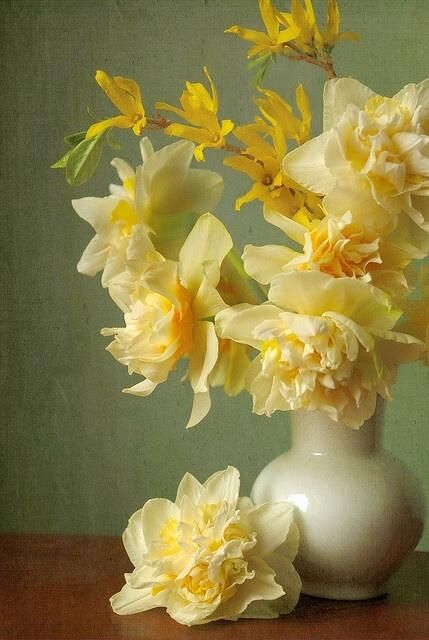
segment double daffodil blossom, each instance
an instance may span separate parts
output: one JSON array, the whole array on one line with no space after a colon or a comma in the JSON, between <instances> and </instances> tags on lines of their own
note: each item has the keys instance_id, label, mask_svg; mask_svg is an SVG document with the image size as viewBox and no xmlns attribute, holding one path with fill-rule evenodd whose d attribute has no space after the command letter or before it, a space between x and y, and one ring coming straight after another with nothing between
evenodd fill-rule
<instances>
[{"instance_id":1,"label":"double daffodil blossom","mask_svg":"<svg viewBox=\"0 0 429 640\"><path fill-rule=\"evenodd\" d=\"M96 81L106 94L110 101L115 105L122 115L112 117L93 124L88 129L86 135L87 140L99 134L105 130L114 127L124 129L131 128L136 135L140 135L142 130L146 125L146 117L144 108L142 102L140 90L137 84L134 80L118 76L112 77L102 70L97 70L95 77Z\"/></svg>"},{"instance_id":2,"label":"double daffodil blossom","mask_svg":"<svg viewBox=\"0 0 429 640\"><path fill-rule=\"evenodd\" d=\"M180 99L181 109L163 102L156 102L156 108L174 113L190 124L191 126L175 123L168 125L165 129L165 134L187 139L197 143L194 154L197 161L204 161L204 148L223 148L225 144L225 137L234 129L234 123L228 119L219 122L218 117L219 102L216 88L206 67L203 68L210 85L211 93L200 83L186 82L186 87Z\"/></svg>"},{"instance_id":3,"label":"double daffodil blossom","mask_svg":"<svg viewBox=\"0 0 429 640\"><path fill-rule=\"evenodd\" d=\"M114 612L121 615L138 613L162 606L176 622L189 626L208 623L215 620L236 620L241 617L260 618L276 618L281 613L288 613L296 606L301 588L301 581L292 563L297 553L299 541L298 529L293 520L293 506L285 502L254 505L251 498L239 498L240 478L237 469L230 467L214 474L203 484L188 472L181 480L175 501L158 498L149 500L141 509L132 515L123 536L123 543L134 568L133 572L125 575L126 582L121 591L113 596L110 601Z\"/></svg>"},{"instance_id":4,"label":"double daffodil blossom","mask_svg":"<svg viewBox=\"0 0 429 640\"><path fill-rule=\"evenodd\" d=\"M71 201L75 211L94 228L96 233L85 250L78 264L78 271L91 276L103 270L102 285L109 288L110 295L124 312L128 309L129 297L138 276L144 269L144 260L159 261L153 252L159 245L164 227L175 228L175 219L180 214L202 213L216 206L222 193L223 183L219 174L211 171L190 169L195 145L187 141L178 141L155 152L148 138L144 138L139 142L143 163L135 170L126 162L118 157L111 162L117 171L122 184L110 186L110 195L106 197L86 197Z\"/></svg>"},{"instance_id":5,"label":"double daffodil blossom","mask_svg":"<svg viewBox=\"0 0 429 640\"><path fill-rule=\"evenodd\" d=\"M424 253L429 252L429 148L429 131L427 114L429 106L429 81L407 85L392 98L381 97L351 77L327 81L324 95L324 132L286 155L283 168L296 182L317 193L325 196L325 205L331 216L340 217L349 209L355 222L385 236L397 230L397 241L402 245L406 242Z\"/></svg>"},{"instance_id":6,"label":"double daffodil blossom","mask_svg":"<svg viewBox=\"0 0 429 640\"><path fill-rule=\"evenodd\" d=\"M325 411L334 421L341 421L351 428L358 428L374 413L377 394L389 399L391 385L394 381L398 364L417 359L422 352L422 342L408 334L391 331L401 314L392 308L390 298L381 291L361 280L345 277L338 278L316 271L281 273L273 278L268 296L269 303L258 306L243 304L221 311L215 319L219 336L250 345L260 352L250 366L246 378L246 387L253 397L253 412L269 416L277 410L290 410L303 409Z\"/></svg>"},{"instance_id":7,"label":"double daffodil blossom","mask_svg":"<svg viewBox=\"0 0 429 640\"><path fill-rule=\"evenodd\" d=\"M145 380L123 391L139 396L146 396L165 380L183 356L189 357L188 378L194 393L193 409L187 427L193 426L201 421L210 410L209 377L218 361L219 347L214 325L209 319L226 306L216 289L219 282L221 263L232 247L232 239L222 223L208 212L200 217L185 241L180 252L178 262L166 260L148 266L140 279L138 288L125 315L125 328L102 329L102 335L114 335L114 340L107 348L118 361L127 366L130 374L135 373L144 376Z\"/></svg>"},{"instance_id":8,"label":"double daffodil blossom","mask_svg":"<svg viewBox=\"0 0 429 640\"><path fill-rule=\"evenodd\" d=\"M262 246L246 245L242 258L246 272L260 283L268 285L279 272L316 270L337 277L348 277L357 278L371 283L396 298L406 296L410 291L404 272L410 261L411 257L373 232L353 222L349 211L339 220L327 216L321 220L308 221L304 216L295 216L294 220L286 220L274 212L265 208L266 219L282 229L291 240L302 246L302 252L294 250L285 245L270 245ZM300 218L304 223L297 222Z\"/></svg>"},{"instance_id":9,"label":"double daffodil blossom","mask_svg":"<svg viewBox=\"0 0 429 640\"><path fill-rule=\"evenodd\" d=\"M277 13L273 7L271 0L259 0L259 8L266 32L262 32L246 28L236 25L230 27L224 32L234 34L247 41L255 43L248 51L248 58L258 55L262 55L266 53L281 53L288 42L295 39L300 34L300 28L296 25L281 29L281 25L277 17Z\"/></svg>"}]
</instances>

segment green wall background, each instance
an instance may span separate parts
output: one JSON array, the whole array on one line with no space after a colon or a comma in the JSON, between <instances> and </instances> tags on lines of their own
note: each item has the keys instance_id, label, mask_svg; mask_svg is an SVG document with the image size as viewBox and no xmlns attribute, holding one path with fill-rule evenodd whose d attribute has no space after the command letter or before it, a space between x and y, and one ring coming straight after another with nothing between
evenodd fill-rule
<instances>
[{"instance_id":1,"label":"green wall background","mask_svg":"<svg viewBox=\"0 0 429 640\"><path fill-rule=\"evenodd\" d=\"M87 104L100 111L108 107L92 76L97 67L138 80L149 112L156 98L175 103L185 80L200 80L203 62L209 66L219 88L223 116L244 123L253 119L250 78L245 69L246 43L222 31L232 24L258 27L259 19L255 0L12 0L0 2L2 81L0 131L3 144L1 163L2 225L1 275L4 293L1 307L2 359L0 527L2 531L118 534L125 526L129 515L151 496L172 497L180 478L187 469L201 478L230 463L241 469L244 493L265 464L289 445L286 414L278 413L269 420L250 415L251 399L245 394L234 401L214 392L214 409L199 428L184 432L192 397L180 380L180 373L146 400L123 395L120 390L129 384L127 373L104 349L108 342L98 334L101 327L121 323L121 316L97 280L78 275L75 265L93 232L74 213L69 202L72 197L105 194L114 174L106 156L96 177L88 185L70 190L62 174L48 167L63 152L62 135L88 127ZM339 75L352 75L388 96L408 82L418 82L427 76L428 0L342 0L343 26L361 33L361 44L341 43L334 54ZM415 365L403 370L386 417L385 446L417 471L429 494L428 459L429 370ZM278 232L264 223L257 206L245 208L239 216L233 213L234 196L246 190L247 180L225 170L225 193L218 212L231 230L237 244L276 242ZM322 72L307 65L283 61L270 71L265 83L290 98L301 80L309 90L315 115L313 133L320 131ZM122 156L137 163L136 140L124 134ZM221 152L207 153L209 168L221 169ZM429 548L428 528L420 548ZM324 10L325 2L315 0L316 9ZM165 143L157 133L155 145Z\"/></svg>"}]
</instances>

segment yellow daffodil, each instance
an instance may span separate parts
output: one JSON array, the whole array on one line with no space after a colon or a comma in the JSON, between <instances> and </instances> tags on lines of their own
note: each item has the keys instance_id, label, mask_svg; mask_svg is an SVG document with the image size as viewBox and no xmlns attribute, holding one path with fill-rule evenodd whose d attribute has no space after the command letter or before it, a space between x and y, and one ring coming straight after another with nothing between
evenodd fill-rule
<instances>
[{"instance_id":1,"label":"yellow daffodil","mask_svg":"<svg viewBox=\"0 0 429 640\"><path fill-rule=\"evenodd\" d=\"M213 323L209 319L226 306L216 288L219 282L221 264L232 247L231 237L221 222L210 213L201 215L181 248L178 262L161 259L149 265L141 275L138 287L124 316L126 327L102 329L102 335L115 337L107 349L118 361L128 367L129 373L137 373L146 379L123 391L139 396L147 396L161 383L165 381L183 356L189 357L188 378L194 393L192 413L187 426L191 427L199 423L210 410L209 377L219 358L218 340Z\"/></svg>"},{"instance_id":2,"label":"yellow daffodil","mask_svg":"<svg viewBox=\"0 0 429 640\"><path fill-rule=\"evenodd\" d=\"M400 246L413 246L417 251L416 258L429 251L429 151L427 131L427 117L429 80L407 85L392 98L378 95L358 81L351 78L328 80L324 94L324 132L291 152L285 157L283 165L285 172L300 184L316 193L325 195L324 203L330 215L339 219L348 209L353 214L353 221L383 236L396 233L395 243Z\"/></svg>"},{"instance_id":3,"label":"yellow daffodil","mask_svg":"<svg viewBox=\"0 0 429 640\"><path fill-rule=\"evenodd\" d=\"M270 416L275 410L290 410L303 409L325 411L334 421L341 421L351 428L358 428L374 413L377 394L385 398L390 398L390 387L395 378L398 364L418 359L423 349L422 342L410 335L392 330L401 313L392 308L390 298L380 290L358 279L342 277L338 278L317 271L280 273L272 279L268 296L269 303L257 306L243 304L223 310L216 315L216 325L219 336L252 346L260 352L249 368L246 377L246 387L253 397L253 412Z\"/></svg>"},{"instance_id":4,"label":"yellow daffodil","mask_svg":"<svg viewBox=\"0 0 429 640\"><path fill-rule=\"evenodd\" d=\"M175 123L168 125L165 129L165 134L187 139L197 143L194 153L196 160L204 161L204 148L223 148L225 144L225 137L234 129L234 123L228 119L219 122L218 117L219 102L216 88L206 67L203 68L210 85L211 93L200 83L187 82L180 99L181 109L163 102L157 102L155 106L159 109L172 112L179 116L191 126Z\"/></svg>"},{"instance_id":5,"label":"yellow daffodil","mask_svg":"<svg viewBox=\"0 0 429 640\"><path fill-rule=\"evenodd\" d=\"M109 293L122 310L127 311L130 296L144 270L144 264L158 260L159 256L153 245L166 257L165 238L164 229L171 231L173 236L183 236L183 228L187 227L186 218L192 220L192 214L202 213L216 206L222 193L223 183L219 174L211 171L190 168L194 147L192 143L184 140L175 142L155 151L148 138L143 138L140 142L142 162L135 170L122 159L116 157L112 162L122 184L110 184L110 195L106 197L85 197L71 201L76 213L94 228L95 234L83 254L77 266L79 272L92 276L102 270L102 285L109 289Z\"/></svg>"},{"instance_id":6,"label":"yellow daffodil","mask_svg":"<svg viewBox=\"0 0 429 640\"><path fill-rule=\"evenodd\" d=\"M140 90L137 84L134 80L119 76L111 77L105 71L97 70L95 77L96 81L106 94L110 100L122 114L97 122L90 126L86 134L87 139L91 138L99 134L105 130L114 127L124 129L131 128L136 135L140 135L142 130L146 125L146 120L145 111L142 102Z\"/></svg>"},{"instance_id":7,"label":"yellow daffodil","mask_svg":"<svg viewBox=\"0 0 429 640\"><path fill-rule=\"evenodd\" d=\"M259 8L262 19L267 32L262 32L251 29L244 28L237 25L232 26L226 30L226 33L232 33L247 41L255 43L248 51L248 58L258 55L262 55L266 53L280 53L288 42L299 36L300 28L296 25L288 26L282 29L275 10L272 5L271 0L259 0Z\"/></svg>"},{"instance_id":8,"label":"yellow daffodil","mask_svg":"<svg viewBox=\"0 0 429 640\"><path fill-rule=\"evenodd\" d=\"M267 220L283 228L288 237L302 247L302 253L294 250L285 245L270 245L262 246L246 245L242 259L247 273L260 283L268 285L279 272L300 271L318 271L337 277L347 277L360 279L371 283L396 298L401 298L409 293L410 289L404 271L411 258L398 248L372 232L353 222L350 212L345 213L341 220L337 221L328 215L322 220L314 220L310 222L298 214L292 220L282 220L280 215L266 209L265 216Z\"/></svg>"},{"instance_id":9,"label":"yellow daffodil","mask_svg":"<svg viewBox=\"0 0 429 640\"><path fill-rule=\"evenodd\" d=\"M301 588L301 581L292 563L297 553L299 541L299 533L293 517L293 506L285 502L254 504L249 497L239 498L240 479L237 469L230 467L215 473L203 484L190 474L185 474L178 488L175 502L160 498L151 499L138 511L132 515L123 536L124 546L134 567L133 572L125 575L126 583L110 600L114 612L121 615L132 614L162 606L176 622L189 626L204 624L216 620L236 620L241 617L277 618L281 613L289 613L296 606Z\"/></svg>"}]
</instances>

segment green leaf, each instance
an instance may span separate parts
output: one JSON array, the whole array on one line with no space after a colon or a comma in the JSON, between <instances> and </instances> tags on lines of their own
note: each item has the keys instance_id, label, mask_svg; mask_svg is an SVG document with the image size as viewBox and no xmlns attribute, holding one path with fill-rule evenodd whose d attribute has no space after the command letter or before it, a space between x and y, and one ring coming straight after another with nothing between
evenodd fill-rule
<instances>
[{"instance_id":1,"label":"green leaf","mask_svg":"<svg viewBox=\"0 0 429 640\"><path fill-rule=\"evenodd\" d=\"M267 53L262 55L253 58L248 62L247 67L249 70L258 66L265 63L267 59L271 57L271 53Z\"/></svg>"},{"instance_id":2,"label":"green leaf","mask_svg":"<svg viewBox=\"0 0 429 640\"><path fill-rule=\"evenodd\" d=\"M96 136L84 140L71 150L71 152L67 159L66 166L66 176L67 182L71 185L80 185L87 181L94 173L99 163L105 136L105 131Z\"/></svg>"},{"instance_id":3,"label":"green leaf","mask_svg":"<svg viewBox=\"0 0 429 640\"><path fill-rule=\"evenodd\" d=\"M73 147L77 146L77 145L85 139L86 131L82 131L76 133L65 136L64 139L65 142Z\"/></svg>"},{"instance_id":4,"label":"green leaf","mask_svg":"<svg viewBox=\"0 0 429 640\"><path fill-rule=\"evenodd\" d=\"M52 170L53 169L65 168L67 164L69 158L74 149L75 148L70 148L62 157L53 164L51 166Z\"/></svg>"},{"instance_id":5,"label":"green leaf","mask_svg":"<svg viewBox=\"0 0 429 640\"><path fill-rule=\"evenodd\" d=\"M269 52L255 58L248 63L247 68L254 71L253 84L255 87L259 86L263 79L265 75L270 64L275 62L275 55Z\"/></svg>"}]
</instances>

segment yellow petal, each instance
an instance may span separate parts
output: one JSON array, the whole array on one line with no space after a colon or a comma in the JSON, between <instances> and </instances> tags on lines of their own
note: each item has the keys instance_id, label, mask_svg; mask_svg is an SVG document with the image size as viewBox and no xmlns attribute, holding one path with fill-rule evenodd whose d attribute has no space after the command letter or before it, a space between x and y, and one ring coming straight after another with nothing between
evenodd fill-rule
<instances>
[{"instance_id":1,"label":"yellow petal","mask_svg":"<svg viewBox=\"0 0 429 640\"><path fill-rule=\"evenodd\" d=\"M266 189L261 183L255 183L252 187L247 193L240 197L236 199L235 208L236 211L239 211L243 205L253 201L253 200L258 199L262 200L266 193Z\"/></svg>"},{"instance_id":2,"label":"yellow petal","mask_svg":"<svg viewBox=\"0 0 429 640\"><path fill-rule=\"evenodd\" d=\"M210 134L207 130L199 128L180 124L177 123L169 125L165 130L165 133L172 136L179 137L199 143L210 141L212 136Z\"/></svg>"},{"instance_id":3,"label":"yellow petal","mask_svg":"<svg viewBox=\"0 0 429 640\"><path fill-rule=\"evenodd\" d=\"M269 39L265 33L261 32L251 29L243 28L239 26L233 26L225 30L225 33L232 33L240 37L245 40L257 43L261 45L269 46L271 44Z\"/></svg>"},{"instance_id":4,"label":"yellow petal","mask_svg":"<svg viewBox=\"0 0 429 640\"><path fill-rule=\"evenodd\" d=\"M246 173L250 177L256 182L260 182L263 180L265 173L264 169L261 164L249 158L242 156L235 156L228 158L224 159L224 164L238 171Z\"/></svg>"},{"instance_id":5,"label":"yellow petal","mask_svg":"<svg viewBox=\"0 0 429 640\"><path fill-rule=\"evenodd\" d=\"M86 139L91 138L99 134L107 129L114 127L121 128L133 128L133 122L126 116L116 116L99 122L92 125L88 128L86 135Z\"/></svg>"},{"instance_id":6,"label":"yellow petal","mask_svg":"<svg viewBox=\"0 0 429 640\"><path fill-rule=\"evenodd\" d=\"M218 339L215 331L214 324L208 321L200 321L195 324L193 335L193 348L189 357L189 381L195 393L204 393L208 391L208 377L215 365L218 357Z\"/></svg>"},{"instance_id":7,"label":"yellow petal","mask_svg":"<svg viewBox=\"0 0 429 640\"><path fill-rule=\"evenodd\" d=\"M186 112L176 107L164 102L159 101L155 103L155 108L157 109L166 111L170 111L183 118L184 119L186 119Z\"/></svg>"},{"instance_id":8,"label":"yellow petal","mask_svg":"<svg viewBox=\"0 0 429 640\"><path fill-rule=\"evenodd\" d=\"M179 273L181 283L195 296L205 275L211 285L216 287L219 281L221 263L233 246L231 237L222 222L208 212L200 216L184 243L179 254Z\"/></svg>"},{"instance_id":9,"label":"yellow petal","mask_svg":"<svg viewBox=\"0 0 429 640\"><path fill-rule=\"evenodd\" d=\"M134 113L139 113L144 115L144 108L142 102L140 89L137 83L132 79L125 78L120 76L115 76L114 80L119 88L130 95L134 101Z\"/></svg>"},{"instance_id":10,"label":"yellow petal","mask_svg":"<svg viewBox=\"0 0 429 640\"><path fill-rule=\"evenodd\" d=\"M277 39L279 31L279 25L275 15L271 0L259 0L259 7L260 13L268 34L271 40L275 42Z\"/></svg>"},{"instance_id":11,"label":"yellow petal","mask_svg":"<svg viewBox=\"0 0 429 640\"><path fill-rule=\"evenodd\" d=\"M292 25L294 26L289 27L286 29L281 31L277 39L279 43L283 44L295 39L300 35L301 31L300 27L296 25Z\"/></svg>"},{"instance_id":12,"label":"yellow petal","mask_svg":"<svg viewBox=\"0 0 429 640\"><path fill-rule=\"evenodd\" d=\"M97 70L95 77L96 81L106 94L111 101L118 109L122 114L132 117L137 113L135 97L127 90L123 89L117 81L125 81L125 86L130 86L126 84L127 79L119 77L113 78L109 76L105 71ZM128 81L132 83L134 81Z\"/></svg>"},{"instance_id":13,"label":"yellow petal","mask_svg":"<svg viewBox=\"0 0 429 640\"><path fill-rule=\"evenodd\" d=\"M212 93L212 106L211 110L216 114L218 111L218 107L219 107L217 91L213 81L210 75L206 66L204 66L203 69L204 73L209 81Z\"/></svg>"}]
</instances>

